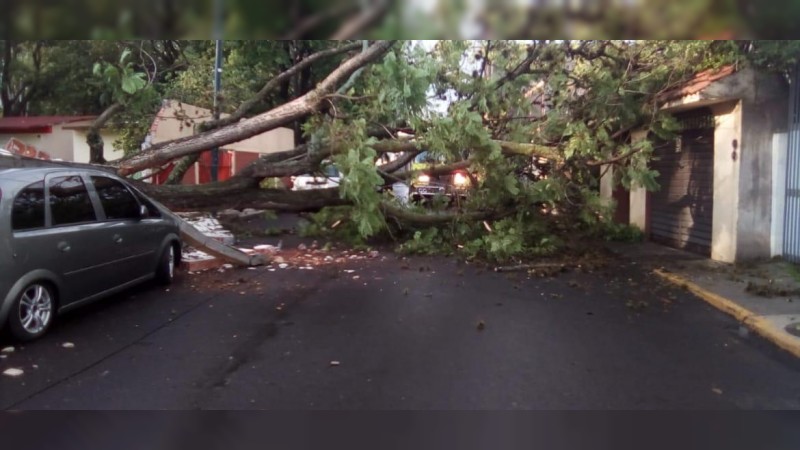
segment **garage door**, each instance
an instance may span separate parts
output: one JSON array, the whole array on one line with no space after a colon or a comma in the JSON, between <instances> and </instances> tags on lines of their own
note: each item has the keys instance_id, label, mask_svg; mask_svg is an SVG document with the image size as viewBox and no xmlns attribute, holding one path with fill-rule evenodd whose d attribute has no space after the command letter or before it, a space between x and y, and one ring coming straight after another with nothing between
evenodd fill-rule
<instances>
[{"instance_id":1,"label":"garage door","mask_svg":"<svg viewBox=\"0 0 800 450\"><path fill-rule=\"evenodd\" d=\"M713 211L713 181L714 153L713 149L714 121L710 110L703 109L677 117L682 125L680 136L673 141L659 143L654 153L655 157L651 166L660 173L657 179L661 190L650 193L649 212L650 239L670 246L710 256Z\"/></svg>"}]
</instances>

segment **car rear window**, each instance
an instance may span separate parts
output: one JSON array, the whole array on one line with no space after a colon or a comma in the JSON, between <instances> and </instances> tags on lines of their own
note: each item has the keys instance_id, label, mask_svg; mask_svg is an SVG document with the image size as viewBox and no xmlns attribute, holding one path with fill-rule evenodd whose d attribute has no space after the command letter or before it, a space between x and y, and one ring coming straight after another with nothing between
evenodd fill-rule
<instances>
[{"instance_id":1,"label":"car rear window","mask_svg":"<svg viewBox=\"0 0 800 450\"><path fill-rule=\"evenodd\" d=\"M87 190L80 176L53 177L49 183L49 202L51 210L52 226L82 223L95 221L96 217L94 209L89 197Z\"/></svg>"},{"instance_id":2,"label":"car rear window","mask_svg":"<svg viewBox=\"0 0 800 450\"><path fill-rule=\"evenodd\" d=\"M14 200L12 208L12 229L16 231L43 228L45 225L45 209L44 182L40 181L29 185L19 192Z\"/></svg>"},{"instance_id":3,"label":"car rear window","mask_svg":"<svg viewBox=\"0 0 800 450\"><path fill-rule=\"evenodd\" d=\"M135 219L139 217L139 205L136 199L130 192L121 182L107 177L99 176L92 176L91 179L105 212L106 218L110 220L125 219Z\"/></svg>"}]
</instances>

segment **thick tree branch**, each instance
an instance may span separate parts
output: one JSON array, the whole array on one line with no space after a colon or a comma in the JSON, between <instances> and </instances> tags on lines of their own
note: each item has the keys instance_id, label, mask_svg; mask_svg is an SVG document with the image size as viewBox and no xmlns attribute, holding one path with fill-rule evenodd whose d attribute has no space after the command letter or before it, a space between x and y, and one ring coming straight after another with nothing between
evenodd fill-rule
<instances>
[{"instance_id":1,"label":"thick tree branch","mask_svg":"<svg viewBox=\"0 0 800 450\"><path fill-rule=\"evenodd\" d=\"M211 120L203 123L199 126L201 131L207 131L225 126L239 121L259 102L264 100L270 92L299 73L304 69L312 65L321 59L333 56L357 49L361 47L361 43L353 43L336 48L323 50L310 55L288 69L269 80L253 97L245 101L238 107L236 111L229 116L215 120Z\"/></svg>"},{"instance_id":2,"label":"thick tree branch","mask_svg":"<svg viewBox=\"0 0 800 450\"><path fill-rule=\"evenodd\" d=\"M417 151L414 151L405 153L401 155L395 160L382 165L378 168L383 171L388 173L392 173L397 171L413 161L415 157L421 153L421 149Z\"/></svg>"},{"instance_id":3,"label":"thick tree branch","mask_svg":"<svg viewBox=\"0 0 800 450\"><path fill-rule=\"evenodd\" d=\"M395 205L388 202L381 202L381 209L386 216L391 217L405 224L423 226L430 226L447 224L457 220L466 221L473 221L495 219L501 218L513 213L515 210L505 211L446 212L439 212L421 213L412 211Z\"/></svg>"},{"instance_id":4,"label":"thick tree branch","mask_svg":"<svg viewBox=\"0 0 800 450\"><path fill-rule=\"evenodd\" d=\"M174 211L219 210L225 208L241 209L248 208L271 209L284 211L301 212L317 211L327 206L343 205L348 203L340 198L337 188L302 191L295 191L276 189L260 189L254 179L235 177L222 182L199 185L187 185L169 186L135 182L136 187Z\"/></svg>"},{"instance_id":5,"label":"thick tree branch","mask_svg":"<svg viewBox=\"0 0 800 450\"><path fill-rule=\"evenodd\" d=\"M390 41L381 41L372 45L365 51L344 62L311 91L302 96L259 115L219 129L154 145L147 150L117 163L118 171L123 176L149 167L158 166L176 158L242 140L291 123L317 111L322 107L325 95L332 93L338 84L342 82L359 68L380 58L390 49L394 42Z\"/></svg>"},{"instance_id":6,"label":"thick tree branch","mask_svg":"<svg viewBox=\"0 0 800 450\"><path fill-rule=\"evenodd\" d=\"M106 161L104 157L104 142L99 132L112 117L123 109L123 105L118 102L111 105L102 112L94 121L88 130L86 141L90 149L90 163L95 164L104 164Z\"/></svg>"}]
</instances>

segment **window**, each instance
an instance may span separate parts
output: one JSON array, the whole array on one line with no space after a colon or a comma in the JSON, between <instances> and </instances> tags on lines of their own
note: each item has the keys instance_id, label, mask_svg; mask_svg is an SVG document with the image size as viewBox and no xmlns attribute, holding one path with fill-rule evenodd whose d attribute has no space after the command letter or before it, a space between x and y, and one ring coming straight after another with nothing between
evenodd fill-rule
<instances>
[{"instance_id":1,"label":"window","mask_svg":"<svg viewBox=\"0 0 800 450\"><path fill-rule=\"evenodd\" d=\"M135 219L139 217L139 205L135 198L125 186L121 182L107 177L97 176L91 178L105 212L106 218L110 220L125 219Z\"/></svg>"},{"instance_id":2,"label":"window","mask_svg":"<svg viewBox=\"0 0 800 450\"><path fill-rule=\"evenodd\" d=\"M96 220L96 216L86 188L80 176L53 177L49 183L49 202L51 210L52 226L89 222Z\"/></svg>"},{"instance_id":3,"label":"window","mask_svg":"<svg viewBox=\"0 0 800 450\"><path fill-rule=\"evenodd\" d=\"M39 181L24 188L17 196L14 201L12 208L12 226L13 230L25 230L45 227L45 206L44 185L43 181Z\"/></svg>"},{"instance_id":4,"label":"window","mask_svg":"<svg viewBox=\"0 0 800 450\"><path fill-rule=\"evenodd\" d=\"M132 189L136 197L141 204L145 205L148 209L148 218L155 218L162 217L158 209L151 201L138 191L136 189Z\"/></svg>"}]
</instances>

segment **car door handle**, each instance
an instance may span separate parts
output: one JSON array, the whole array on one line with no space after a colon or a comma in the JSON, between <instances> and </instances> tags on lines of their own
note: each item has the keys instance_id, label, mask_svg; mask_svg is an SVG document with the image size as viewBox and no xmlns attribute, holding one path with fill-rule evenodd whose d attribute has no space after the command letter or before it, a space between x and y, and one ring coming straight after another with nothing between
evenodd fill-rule
<instances>
[{"instance_id":1,"label":"car door handle","mask_svg":"<svg viewBox=\"0 0 800 450\"><path fill-rule=\"evenodd\" d=\"M114 242L118 244L122 243L123 242L123 238L119 235L114 235L113 238Z\"/></svg>"},{"instance_id":2,"label":"car door handle","mask_svg":"<svg viewBox=\"0 0 800 450\"><path fill-rule=\"evenodd\" d=\"M71 247L70 246L67 242L64 241L57 243L57 247L60 251L65 252L65 253L70 251Z\"/></svg>"}]
</instances>

